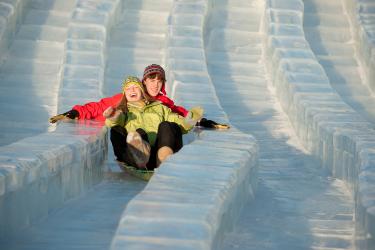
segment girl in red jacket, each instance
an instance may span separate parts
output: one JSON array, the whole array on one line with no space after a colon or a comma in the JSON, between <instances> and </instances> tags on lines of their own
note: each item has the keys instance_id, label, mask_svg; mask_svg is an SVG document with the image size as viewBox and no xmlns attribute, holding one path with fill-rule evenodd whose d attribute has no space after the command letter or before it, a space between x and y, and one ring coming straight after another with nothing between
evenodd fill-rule
<instances>
[{"instance_id":1,"label":"girl in red jacket","mask_svg":"<svg viewBox=\"0 0 375 250\"><path fill-rule=\"evenodd\" d=\"M142 81L146 88L148 94L150 98L161 101L165 105L169 107L173 111L185 117L189 113L184 107L175 105L173 101L166 95L165 86L165 82L166 82L164 69L160 65L152 64L145 68ZM102 113L109 107L117 107L118 104L123 96L122 92L110 97L104 98L97 102L90 102L83 105L76 105L69 111L52 117L48 120L52 123L68 118L71 119L90 119L100 121L106 120ZM206 118L202 118L196 125L208 128L225 129L229 128L229 126L225 124L220 124Z\"/></svg>"}]
</instances>

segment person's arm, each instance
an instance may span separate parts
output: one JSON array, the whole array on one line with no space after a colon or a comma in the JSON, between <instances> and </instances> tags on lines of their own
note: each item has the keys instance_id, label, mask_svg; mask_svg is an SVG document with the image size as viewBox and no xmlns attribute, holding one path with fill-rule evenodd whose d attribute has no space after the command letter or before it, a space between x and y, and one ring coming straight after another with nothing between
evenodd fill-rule
<instances>
[{"instance_id":1,"label":"person's arm","mask_svg":"<svg viewBox=\"0 0 375 250\"><path fill-rule=\"evenodd\" d=\"M162 104L168 107L172 110L172 112L176 113L184 117L186 117L188 113L188 109L187 111L184 107L175 105L173 101L168 97L165 95L158 95L160 96L156 96L156 99L162 102Z\"/></svg>"},{"instance_id":2,"label":"person's arm","mask_svg":"<svg viewBox=\"0 0 375 250\"><path fill-rule=\"evenodd\" d=\"M61 114L59 114L48 119L50 123L55 123L61 120L67 119L74 120L72 119L77 119L79 115L78 111L72 109L72 110L66 112Z\"/></svg>"},{"instance_id":3,"label":"person's arm","mask_svg":"<svg viewBox=\"0 0 375 250\"><path fill-rule=\"evenodd\" d=\"M196 123L196 126L204 127L204 128L221 129L229 129L230 127L229 125L225 124L221 124L216 122L212 120L209 120L205 118L202 118L201 120Z\"/></svg>"},{"instance_id":4,"label":"person's arm","mask_svg":"<svg viewBox=\"0 0 375 250\"><path fill-rule=\"evenodd\" d=\"M164 110L165 117L164 117L166 121L173 122L177 123L181 128L183 133L186 133L192 129L197 122L198 121L202 118L203 113L203 109L200 107L194 107L190 110L186 116L186 117L181 116L176 113L175 113L170 109L166 107L165 108L165 112Z\"/></svg>"},{"instance_id":5,"label":"person's arm","mask_svg":"<svg viewBox=\"0 0 375 250\"><path fill-rule=\"evenodd\" d=\"M121 99L123 95L122 93L119 93L111 97L102 98L100 101L96 102L90 102L83 105L76 105L71 109L76 110L77 110L79 114L79 119L91 119L104 120L103 113L108 107L114 107L118 104Z\"/></svg>"},{"instance_id":6,"label":"person's arm","mask_svg":"<svg viewBox=\"0 0 375 250\"><path fill-rule=\"evenodd\" d=\"M120 110L116 110L116 109L112 107L108 107L103 113L103 117L105 117L105 125L110 128L116 126L120 126L124 127L126 122L126 114L125 114Z\"/></svg>"},{"instance_id":7,"label":"person's arm","mask_svg":"<svg viewBox=\"0 0 375 250\"><path fill-rule=\"evenodd\" d=\"M185 117L188 115L189 111L184 108L185 107L175 105L173 101L165 95L161 95L156 97L158 100L162 102L165 106L169 107L172 111L173 112ZM225 124L221 124L214 121L206 118L203 118L194 125L205 128L220 129L229 129L230 127L229 125Z\"/></svg>"},{"instance_id":8,"label":"person's arm","mask_svg":"<svg viewBox=\"0 0 375 250\"><path fill-rule=\"evenodd\" d=\"M74 119L94 119L104 121L103 112L109 107L115 107L121 99L124 94L120 93L110 97L103 98L97 102L90 102L83 105L75 105L71 110L61 114L52 117L48 120L52 123L55 123L60 120L67 119L65 118Z\"/></svg>"}]
</instances>

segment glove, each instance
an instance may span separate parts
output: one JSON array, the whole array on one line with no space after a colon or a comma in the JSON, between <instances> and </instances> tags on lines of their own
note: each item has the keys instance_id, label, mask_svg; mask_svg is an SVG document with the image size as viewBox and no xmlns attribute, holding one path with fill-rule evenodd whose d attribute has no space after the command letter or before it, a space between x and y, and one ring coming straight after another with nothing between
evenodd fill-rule
<instances>
[{"instance_id":1,"label":"glove","mask_svg":"<svg viewBox=\"0 0 375 250\"><path fill-rule=\"evenodd\" d=\"M115 111L116 110L112 107L108 107L103 113L103 115L105 118L109 118L114 115Z\"/></svg>"},{"instance_id":2,"label":"glove","mask_svg":"<svg viewBox=\"0 0 375 250\"><path fill-rule=\"evenodd\" d=\"M200 107L193 107L188 113L184 120L184 125L185 123L186 127L192 127L202 118L204 110Z\"/></svg>"},{"instance_id":3,"label":"glove","mask_svg":"<svg viewBox=\"0 0 375 250\"><path fill-rule=\"evenodd\" d=\"M61 120L66 119L75 119L79 117L79 112L76 110L72 109L72 110L66 112L62 114L57 115L50 118L49 117L49 122L51 123L55 123Z\"/></svg>"},{"instance_id":4,"label":"glove","mask_svg":"<svg viewBox=\"0 0 375 250\"><path fill-rule=\"evenodd\" d=\"M110 121L115 121L119 119L119 117L122 112L121 110L116 110L116 109L112 107L108 107L103 113L103 116L107 119L112 120Z\"/></svg>"},{"instance_id":5,"label":"glove","mask_svg":"<svg viewBox=\"0 0 375 250\"><path fill-rule=\"evenodd\" d=\"M221 124L216 122L212 120L209 120L205 118L202 118L201 120L197 122L196 126L200 126L205 128L222 129L229 129L230 127L229 125L225 124Z\"/></svg>"}]
</instances>

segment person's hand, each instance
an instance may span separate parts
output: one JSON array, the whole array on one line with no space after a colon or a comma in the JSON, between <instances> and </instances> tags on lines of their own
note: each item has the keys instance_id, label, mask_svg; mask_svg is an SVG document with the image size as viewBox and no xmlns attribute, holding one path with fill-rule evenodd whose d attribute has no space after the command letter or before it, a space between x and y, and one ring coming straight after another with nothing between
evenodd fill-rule
<instances>
[{"instance_id":1,"label":"person's hand","mask_svg":"<svg viewBox=\"0 0 375 250\"><path fill-rule=\"evenodd\" d=\"M184 123L189 126L192 127L202 118L204 110L200 107L193 107L188 113L188 114L185 118L185 119Z\"/></svg>"},{"instance_id":2,"label":"person's hand","mask_svg":"<svg viewBox=\"0 0 375 250\"><path fill-rule=\"evenodd\" d=\"M205 128L220 129L229 129L230 127L229 125L225 124L221 124L216 122L212 120L209 120L205 118L202 118L201 120L197 122L196 126L200 126Z\"/></svg>"},{"instance_id":3,"label":"person's hand","mask_svg":"<svg viewBox=\"0 0 375 250\"><path fill-rule=\"evenodd\" d=\"M103 116L106 118L109 118L113 116L115 111L115 110L114 108L110 106L111 107L109 107L103 112Z\"/></svg>"},{"instance_id":4,"label":"person's hand","mask_svg":"<svg viewBox=\"0 0 375 250\"><path fill-rule=\"evenodd\" d=\"M49 118L49 122L51 123L55 123L61 120L68 119L75 119L79 117L79 112L76 110L72 109L72 110L66 112Z\"/></svg>"},{"instance_id":5,"label":"person's hand","mask_svg":"<svg viewBox=\"0 0 375 250\"><path fill-rule=\"evenodd\" d=\"M112 121L116 121L119 117L122 112L121 110L116 110L116 109L112 107L108 107L103 113L103 116L108 119Z\"/></svg>"}]
</instances>

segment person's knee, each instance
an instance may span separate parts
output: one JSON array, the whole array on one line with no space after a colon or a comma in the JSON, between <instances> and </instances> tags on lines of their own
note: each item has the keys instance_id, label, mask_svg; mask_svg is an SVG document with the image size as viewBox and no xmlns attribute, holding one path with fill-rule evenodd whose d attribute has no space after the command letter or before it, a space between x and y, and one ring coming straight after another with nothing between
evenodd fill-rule
<instances>
[{"instance_id":1,"label":"person's knee","mask_svg":"<svg viewBox=\"0 0 375 250\"><path fill-rule=\"evenodd\" d=\"M115 126L110 129L111 133L124 134L122 135L127 134L127 132L125 128L124 127L117 125L119 126Z\"/></svg>"},{"instance_id":2,"label":"person's knee","mask_svg":"<svg viewBox=\"0 0 375 250\"><path fill-rule=\"evenodd\" d=\"M125 128L118 126L114 126L116 127L112 127L110 131L110 138L114 153L118 161L120 161L124 162L125 160L124 153L126 150L126 142L125 144L126 139L126 135L127 133Z\"/></svg>"},{"instance_id":3,"label":"person's knee","mask_svg":"<svg viewBox=\"0 0 375 250\"><path fill-rule=\"evenodd\" d=\"M164 121L160 123L158 129L158 131L162 132L169 131L171 130L172 124L173 123L166 121Z\"/></svg>"},{"instance_id":4,"label":"person's knee","mask_svg":"<svg viewBox=\"0 0 375 250\"><path fill-rule=\"evenodd\" d=\"M110 129L110 137L111 141L121 138L126 138L127 133L126 129L120 126L115 126Z\"/></svg>"},{"instance_id":5,"label":"person's knee","mask_svg":"<svg viewBox=\"0 0 375 250\"><path fill-rule=\"evenodd\" d=\"M173 122L164 121L159 124L158 130L160 134L169 134L171 133L177 135L181 133L181 129L180 129L179 125Z\"/></svg>"},{"instance_id":6,"label":"person's knee","mask_svg":"<svg viewBox=\"0 0 375 250\"><path fill-rule=\"evenodd\" d=\"M161 123L160 123L157 135L157 148L160 148L164 146L170 147L173 151L173 152L177 152L182 146L182 133L180 128L178 124L171 122L163 122Z\"/></svg>"}]
</instances>

